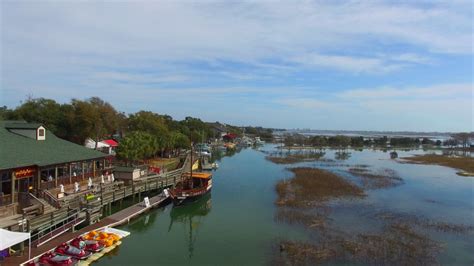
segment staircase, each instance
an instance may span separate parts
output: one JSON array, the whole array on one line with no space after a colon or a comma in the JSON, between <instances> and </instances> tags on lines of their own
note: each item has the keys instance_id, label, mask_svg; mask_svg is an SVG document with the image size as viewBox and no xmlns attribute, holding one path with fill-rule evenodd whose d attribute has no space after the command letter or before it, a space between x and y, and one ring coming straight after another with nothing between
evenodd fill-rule
<instances>
[{"instance_id":1,"label":"staircase","mask_svg":"<svg viewBox=\"0 0 474 266\"><path fill-rule=\"evenodd\" d=\"M47 214L55 211L57 209L48 203L48 202L41 198L37 198L40 203L41 201L41 205L42 203L44 207L43 214Z\"/></svg>"}]
</instances>

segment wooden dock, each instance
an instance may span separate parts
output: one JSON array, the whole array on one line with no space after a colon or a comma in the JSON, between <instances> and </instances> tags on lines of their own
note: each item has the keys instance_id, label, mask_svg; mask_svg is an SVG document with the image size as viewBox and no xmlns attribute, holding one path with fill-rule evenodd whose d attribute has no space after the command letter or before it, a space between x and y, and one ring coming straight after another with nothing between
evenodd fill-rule
<instances>
[{"instance_id":1,"label":"wooden dock","mask_svg":"<svg viewBox=\"0 0 474 266\"><path fill-rule=\"evenodd\" d=\"M90 225L75 232L68 232L38 247L32 247L31 252L31 259L37 257L63 243L73 239L83 234L93 230L97 230L106 227L114 227L128 222L132 219L153 208L161 206L165 203L167 203L168 197L162 194L160 194L149 199L150 203L149 207L145 205L143 201L120 211L109 216L94 224ZM15 256L6 258L5 261L1 262L1 265L19 265L28 261L28 247L26 247L21 256Z\"/></svg>"},{"instance_id":2,"label":"wooden dock","mask_svg":"<svg viewBox=\"0 0 474 266\"><path fill-rule=\"evenodd\" d=\"M132 206L122 210L105 218L111 221L108 226L111 227L119 225L128 222L132 219L141 214L152 208L159 206L169 198L162 194L149 198L150 204L147 208L144 203L145 202L141 202Z\"/></svg>"}]
</instances>

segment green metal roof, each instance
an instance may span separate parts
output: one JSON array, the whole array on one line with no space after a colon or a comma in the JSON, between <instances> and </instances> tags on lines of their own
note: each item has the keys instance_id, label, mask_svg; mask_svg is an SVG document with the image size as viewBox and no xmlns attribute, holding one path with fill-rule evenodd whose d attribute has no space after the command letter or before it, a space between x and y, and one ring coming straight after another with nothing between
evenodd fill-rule
<instances>
[{"instance_id":1,"label":"green metal roof","mask_svg":"<svg viewBox=\"0 0 474 266\"><path fill-rule=\"evenodd\" d=\"M36 129L42 125L43 124L37 123L27 123L23 121L7 121L4 123L4 127L10 129Z\"/></svg>"},{"instance_id":2,"label":"green metal roof","mask_svg":"<svg viewBox=\"0 0 474 266\"><path fill-rule=\"evenodd\" d=\"M51 132L46 129L46 136L45 140L38 140L34 139L10 132L8 128L34 129L42 125L40 124L17 121L12 123L12 121L0 121L0 169L7 169L33 165L42 166L101 158L109 156L99 151L89 149L80 145L58 138Z\"/></svg>"}]
</instances>

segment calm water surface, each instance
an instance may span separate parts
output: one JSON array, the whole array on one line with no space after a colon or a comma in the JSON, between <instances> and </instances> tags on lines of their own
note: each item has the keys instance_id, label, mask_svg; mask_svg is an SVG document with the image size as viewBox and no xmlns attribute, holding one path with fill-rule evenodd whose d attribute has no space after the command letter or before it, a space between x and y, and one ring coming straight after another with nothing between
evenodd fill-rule
<instances>
[{"instance_id":1,"label":"calm water surface","mask_svg":"<svg viewBox=\"0 0 474 266\"><path fill-rule=\"evenodd\" d=\"M332 160L324 162L307 162L290 165L278 165L265 160L266 152L275 152L275 146L267 145L259 150L245 149L230 157L223 157L219 163L221 168L214 172L213 189L211 195L189 206L174 208L170 205L163 208L154 210L122 227L131 233L114 252L100 259L95 265L133 265L142 264L183 265L264 265L270 262L274 244L280 239L293 239L306 240L309 234L302 228L274 221L276 195L274 189L275 184L278 180L291 177L291 173L286 170L287 167L308 166L324 168L342 175L350 179L355 178L346 171L349 167L360 164L368 165L374 170L387 168L395 170L404 180L404 184L393 188L372 190L368 190L368 197L362 200L334 202L331 216L335 227L349 233L369 232L381 227L380 220L372 218L375 214L384 211L403 214L421 216L438 221L460 224L474 225L474 188L473 179L457 176L454 169L439 166L404 164L391 160L388 153L381 151L351 151L350 157L345 160L335 160L335 151L327 151L324 158ZM461 234L426 232L432 238L444 243L444 249L438 259L443 264L461 264L472 265L474 261L473 233ZM422 153L424 151L399 151L399 157Z\"/></svg>"}]
</instances>

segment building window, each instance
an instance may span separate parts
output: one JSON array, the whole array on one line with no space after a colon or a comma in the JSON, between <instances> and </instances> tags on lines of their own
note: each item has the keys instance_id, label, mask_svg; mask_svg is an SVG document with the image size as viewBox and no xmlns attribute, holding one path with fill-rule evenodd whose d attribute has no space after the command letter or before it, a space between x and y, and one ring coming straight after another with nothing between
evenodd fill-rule
<instances>
[{"instance_id":1,"label":"building window","mask_svg":"<svg viewBox=\"0 0 474 266\"><path fill-rule=\"evenodd\" d=\"M44 137L45 135L45 130L43 129L39 129L39 134L38 132L39 137Z\"/></svg>"}]
</instances>

